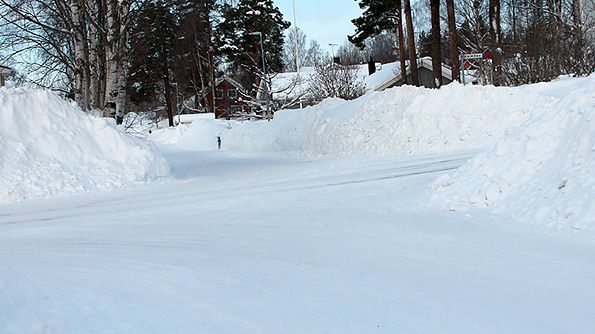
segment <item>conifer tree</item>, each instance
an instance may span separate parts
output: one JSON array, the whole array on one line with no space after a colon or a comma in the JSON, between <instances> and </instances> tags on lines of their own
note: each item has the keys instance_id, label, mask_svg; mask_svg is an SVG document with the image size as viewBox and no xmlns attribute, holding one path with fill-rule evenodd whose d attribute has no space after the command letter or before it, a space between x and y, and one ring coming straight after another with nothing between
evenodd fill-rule
<instances>
[{"instance_id":1,"label":"conifer tree","mask_svg":"<svg viewBox=\"0 0 595 334\"><path fill-rule=\"evenodd\" d=\"M131 33L131 41L133 53L131 59L131 76L129 84L130 95L133 102L149 101L159 95L158 92L164 91L165 107L168 115L169 125L173 127L173 96L171 79L172 75L172 67L177 26L177 21L173 11L173 4L164 0L147 1L141 8L139 14L133 23Z\"/></svg>"},{"instance_id":2,"label":"conifer tree","mask_svg":"<svg viewBox=\"0 0 595 334\"><path fill-rule=\"evenodd\" d=\"M222 20L218 26L217 43L220 51L227 59L229 68L240 82L254 90L259 86L263 69L260 39L261 35L263 44L266 72L279 72L283 70L283 60L284 32L291 24L284 20L279 8L274 5L272 0L241 0L234 4L224 4L222 8Z\"/></svg>"},{"instance_id":3,"label":"conifer tree","mask_svg":"<svg viewBox=\"0 0 595 334\"><path fill-rule=\"evenodd\" d=\"M401 0L361 0L358 5L364 10L363 15L351 21L356 27L356 31L354 35L348 36L349 41L360 47L364 47L366 39L376 36L385 31L396 31L399 42L399 46L401 66L401 76L406 80L405 59L405 52L402 13L402 5ZM413 50L413 59L410 60L412 64L416 62L415 53ZM415 84L416 80L413 79L408 82ZM408 37L412 39L413 35Z\"/></svg>"}]
</instances>

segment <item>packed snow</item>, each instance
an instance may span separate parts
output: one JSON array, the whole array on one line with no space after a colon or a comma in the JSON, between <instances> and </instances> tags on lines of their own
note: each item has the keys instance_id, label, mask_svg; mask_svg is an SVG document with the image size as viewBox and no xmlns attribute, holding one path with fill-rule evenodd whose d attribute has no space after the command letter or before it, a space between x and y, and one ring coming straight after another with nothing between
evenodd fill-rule
<instances>
[{"instance_id":1,"label":"packed snow","mask_svg":"<svg viewBox=\"0 0 595 334\"><path fill-rule=\"evenodd\" d=\"M451 210L468 210L474 207L487 207L498 213L511 216L518 221L545 225L567 230L577 230L595 227L595 74L585 79L567 79L556 83L535 85L534 89L560 98L549 112L530 119L517 128L512 129L500 140L460 169L454 175L445 175L431 184L435 197Z\"/></svg>"},{"instance_id":2,"label":"packed snow","mask_svg":"<svg viewBox=\"0 0 595 334\"><path fill-rule=\"evenodd\" d=\"M516 127L523 122L552 108L555 102L554 98L510 88L499 88L476 86L464 86L455 83L438 90L407 86L394 88L381 92L371 92L360 98L349 102L333 99L328 100L318 105L296 110L283 110L275 114L274 120L270 122L229 122L218 120L194 122L180 139L184 146L201 150L213 148L217 136L222 137L224 149L232 152L249 153L289 152L306 157L331 156L360 156L375 157L411 154L445 153L480 148L499 139L508 128Z\"/></svg>"},{"instance_id":3,"label":"packed snow","mask_svg":"<svg viewBox=\"0 0 595 334\"><path fill-rule=\"evenodd\" d=\"M85 114L73 103L65 101L50 91L19 88L0 88L0 203L33 198L37 198L91 191L102 191L136 183L143 182L167 175L168 166L161 153L151 144L128 136L103 119Z\"/></svg>"},{"instance_id":4,"label":"packed snow","mask_svg":"<svg viewBox=\"0 0 595 334\"><path fill-rule=\"evenodd\" d=\"M513 222L486 215L448 214L425 206L427 184L444 170L456 168L470 156L460 155L374 160L330 160L304 161L260 156L232 157L223 152L188 152L172 146L161 146L179 182L153 185L63 199L21 202L0 208L0 334L56 333L125 333L129 334L174 333L410 333L592 333L595 329L595 266L595 244L542 235L530 230L517 230Z\"/></svg>"},{"instance_id":5,"label":"packed snow","mask_svg":"<svg viewBox=\"0 0 595 334\"><path fill-rule=\"evenodd\" d=\"M595 225L595 196L593 138L594 132L592 117L594 105L595 79L595 75L587 78L563 78L554 82L512 88L484 86L464 86L454 83L437 90L405 86L390 89L383 92L371 92L353 101L330 99L318 105L298 110L284 110L277 113L271 122L243 122L212 120L200 120L175 136L170 133L163 137L183 147L196 150L217 150L217 136L222 140L222 148L229 153L256 154L282 153L303 158L333 157L374 158L409 155L453 153L463 151L481 151L476 159L452 176L444 175L430 186L434 203L450 210L467 210L473 207L488 207L493 212L508 215L519 221L573 229L585 229Z\"/></svg>"}]
</instances>

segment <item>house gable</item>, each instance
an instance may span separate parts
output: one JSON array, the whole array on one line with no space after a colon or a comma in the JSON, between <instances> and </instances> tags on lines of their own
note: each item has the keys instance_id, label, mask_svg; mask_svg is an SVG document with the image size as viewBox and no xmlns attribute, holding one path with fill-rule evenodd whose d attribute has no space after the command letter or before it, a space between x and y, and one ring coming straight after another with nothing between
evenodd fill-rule
<instances>
[{"instance_id":1,"label":"house gable","mask_svg":"<svg viewBox=\"0 0 595 334\"><path fill-rule=\"evenodd\" d=\"M432 61L430 57L425 57L418 60L417 64L418 72L418 76L420 81L420 85L427 88L434 88L433 81L434 80L433 75ZM376 91L380 91L397 86L405 85L405 81L399 73L397 75L375 89ZM442 78L443 84L447 84L452 82L452 73L450 67L442 63ZM407 69L407 75L411 75L411 70L409 66Z\"/></svg>"}]
</instances>

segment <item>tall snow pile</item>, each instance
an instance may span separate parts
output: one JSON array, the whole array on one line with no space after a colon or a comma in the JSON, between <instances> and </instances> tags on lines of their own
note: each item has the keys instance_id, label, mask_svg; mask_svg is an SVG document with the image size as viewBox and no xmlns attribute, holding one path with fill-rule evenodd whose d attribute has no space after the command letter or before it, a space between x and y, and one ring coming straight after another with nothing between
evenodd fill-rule
<instances>
[{"instance_id":1,"label":"tall snow pile","mask_svg":"<svg viewBox=\"0 0 595 334\"><path fill-rule=\"evenodd\" d=\"M103 119L91 116L81 111L74 103L70 103L49 91L19 88L15 89L0 88L0 203L28 198L46 197L60 194L104 190L129 184L145 181L168 174L169 167L159 152L151 145L124 134Z\"/></svg>"},{"instance_id":2,"label":"tall snow pile","mask_svg":"<svg viewBox=\"0 0 595 334\"><path fill-rule=\"evenodd\" d=\"M407 86L394 88L381 92L372 92L354 101L328 100L319 105L299 110L284 110L277 113L271 122L236 122L208 121L194 122L180 139L180 144L195 149L216 149L216 136L221 136L224 150L245 153L278 152L295 152L308 157L325 155L340 156L372 156L439 153L479 148L495 141L503 135L506 129L517 126L531 117L542 113L550 108L555 99L512 88L476 87L464 86L454 83L437 90Z\"/></svg>"},{"instance_id":3,"label":"tall snow pile","mask_svg":"<svg viewBox=\"0 0 595 334\"><path fill-rule=\"evenodd\" d=\"M499 141L488 150L480 154L453 174L440 177L430 185L434 199L439 201L452 210L467 210L474 207L491 208L494 212L511 216L516 220L529 223L544 224L560 228L582 229L595 227L595 74L584 80L578 80L573 87L565 87L566 95L550 112L530 120L517 129L510 131Z\"/></svg>"}]
</instances>

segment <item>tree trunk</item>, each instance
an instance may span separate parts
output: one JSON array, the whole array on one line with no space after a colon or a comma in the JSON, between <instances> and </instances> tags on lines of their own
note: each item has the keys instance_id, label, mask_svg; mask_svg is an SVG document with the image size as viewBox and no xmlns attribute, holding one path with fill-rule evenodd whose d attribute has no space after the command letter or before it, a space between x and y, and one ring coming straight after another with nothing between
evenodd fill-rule
<instances>
[{"instance_id":1,"label":"tree trunk","mask_svg":"<svg viewBox=\"0 0 595 334\"><path fill-rule=\"evenodd\" d=\"M575 72L578 74L586 74L590 72L589 65L593 64L584 64L585 60L584 51L583 49L584 45L584 40L582 24L581 1L579 0L572 0L573 20L573 31L575 36L576 44L574 51L574 56L576 61L579 65Z\"/></svg>"},{"instance_id":2,"label":"tree trunk","mask_svg":"<svg viewBox=\"0 0 595 334\"><path fill-rule=\"evenodd\" d=\"M117 86L118 95L116 101L116 124L122 124L125 113L127 100L127 89L126 91L128 74L128 35L127 28L130 2L127 0L121 0L119 3L118 13L119 21L118 47L117 52L118 53L117 60L118 77Z\"/></svg>"},{"instance_id":3,"label":"tree trunk","mask_svg":"<svg viewBox=\"0 0 595 334\"><path fill-rule=\"evenodd\" d=\"M454 0L446 0L447 8L448 23L449 35L450 46L451 66L451 73L453 81L460 81L460 67L458 47L458 36L457 32L455 12L454 7Z\"/></svg>"},{"instance_id":4,"label":"tree trunk","mask_svg":"<svg viewBox=\"0 0 595 334\"><path fill-rule=\"evenodd\" d=\"M174 126L173 115L173 110L172 95L170 77L169 59L169 54L165 47L162 50L163 59L161 59L162 65L162 73L164 85L166 108L168 118L169 126L172 127ZM165 42L161 45L165 46Z\"/></svg>"},{"instance_id":5,"label":"tree trunk","mask_svg":"<svg viewBox=\"0 0 595 334\"><path fill-rule=\"evenodd\" d=\"M107 0L106 12L107 30L106 61L106 78L104 114L115 116L117 125L122 123L127 99L126 89L128 72L128 39L127 28L130 3L126 0Z\"/></svg>"},{"instance_id":6,"label":"tree trunk","mask_svg":"<svg viewBox=\"0 0 595 334\"><path fill-rule=\"evenodd\" d=\"M216 113L215 97L216 93L216 89L215 84L216 84L215 77L215 70L213 58L213 51L210 47L209 49L208 56L209 65L210 89L211 96L210 103L211 112Z\"/></svg>"},{"instance_id":7,"label":"tree trunk","mask_svg":"<svg viewBox=\"0 0 595 334\"><path fill-rule=\"evenodd\" d=\"M440 0L430 0L431 7L432 43L432 58L433 74L434 80L433 84L435 88L440 88L442 85L442 72L441 45L440 20L440 11L439 13Z\"/></svg>"},{"instance_id":8,"label":"tree trunk","mask_svg":"<svg viewBox=\"0 0 595 334\"><path fill-rule=\"evenodd\" d=\"M405 49L403 31L402 15L401 0L396 0L397 9L397 32L398 36L399 50L400 70L403 81L405 84L407 81L406 67L405 60Z\"/></svg>"},{"instance_id":9,"label":"tree trunk","mask_svg":"<svg viewBox=\"0 0 595 334\"><path fill-rule=\"evenodd\" d=\"M417 69L417 61L415 43L414 30L412 20L410 0L404 0L404 7L405 13L408 44L409 58L411 70L410 83L415 86L419 86L419 79Z\"/></svg>"},{"instance_id":10,"label":"tree trunk","mask_svg":"<svg viewBox=\"0 0 595 334\"><path fill-rule=\"evenodd\" d=\"M75 84L74 89L74 99L83 110L87 110L89 106L88 100L89 94L88 95L87 74L86 67L88 63L86 42L85 35L85 15L82 2L81 0L70 0L70 6L74 44L74 80Z\"/></svg>"},{"instance_id":11,"label":"tree trunk","mask_svg":"<svg viewBox=\"0 0 595 334\"><path fill-rule=\"evenodd\" d=\"M89 103L91 109L99 109L104 107L100 105L100 97L99 99L100 89L99 58L100 36L97 17L98 18L100 11L100 0L91 0L91 16L89 19Z\"/></svg>"},{"instance_id":12,"label":"tree trunk","mask_svg":"<svg viewBox=\"0 0 595 334\"><path fill-rule=\"evenodd\" d=\"M107 36L105 72L106 77L105 82L105 95L104 116L116 117L116 103L118 92L118 57L119 25L118 21L117 0L107 0L106 9Z\"/></svg>"},{"instance_id":13,"label":"tree trunk","mask_svg":"<svg viewBox=\"0 0 595 334\"><path fill-rule=\"evenodd\" d=\"M491 43L490 44L493 57L492 62L492 81L495 86L500 86L502 83L502 58L503 52L500 46L500 0L489 0L489 30Z\"/></svg>"}]
</instances>

